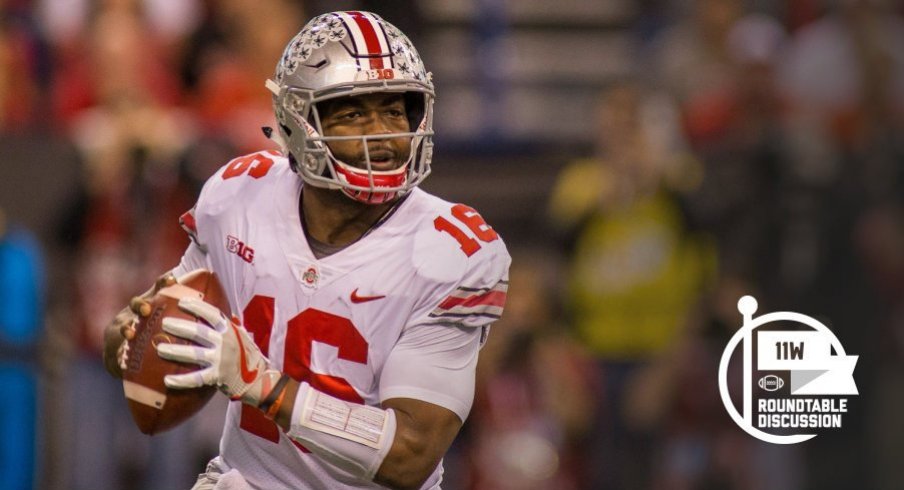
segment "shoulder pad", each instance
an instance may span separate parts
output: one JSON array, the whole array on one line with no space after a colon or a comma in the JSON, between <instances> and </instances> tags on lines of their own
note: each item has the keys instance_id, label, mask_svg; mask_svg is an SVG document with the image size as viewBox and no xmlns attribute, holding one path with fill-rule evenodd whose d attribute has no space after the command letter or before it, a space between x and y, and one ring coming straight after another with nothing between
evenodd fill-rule
<instances>
[{"instance_id":1,"label":"shoulder pad","mask_svg":"<svg viewBox=\"0 0 904 490\"><path fill-rule=\"evenodd\" d=\"M289 167L288 159L276 152L262 151L235 158L215 172L207 181L202 190L195 208L195 218L200 222L203 216L217 213L223 209L231 206L238 202L238 197L245 201L251 196L263 193L273 192L272 188L273 182L284 181L283 174L293 172Z\"/></svg>"},{"instance_id":2,"label":"shoulder pad","mask_svg":"<svg viewBox=\"0 0 904 490\"><path fill-rule=\"evenodd\" d=\"M508 271L511 259L501 238L474 209L465 205L447 203L435 215L430 226L421 226L415 237L413 253L414 264L420 280L424 282L425 297L420 304L421 321L433 323L444 322L470 326L481 326L498 318L502 311L508 286Z\"/></svg>"}]
</instances>

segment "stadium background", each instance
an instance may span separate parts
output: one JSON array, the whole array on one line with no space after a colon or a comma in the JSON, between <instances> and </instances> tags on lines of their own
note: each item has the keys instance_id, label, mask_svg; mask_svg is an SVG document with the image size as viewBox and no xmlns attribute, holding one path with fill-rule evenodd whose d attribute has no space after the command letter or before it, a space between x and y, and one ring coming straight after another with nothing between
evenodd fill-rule
<instances>
[{"instance_id":1,"label":"stadium background","mask_svg":"<svg viewBox=\"0 0 904 490\"><path fill-rule=\"evenodd\" d=\"M426 0L418 1L158 0L0 0L0 221L0 452L0 487L7 489L187 488L216 448L223 397L189 424L167 435L147 439L131 426L118 383L102 372L98 347L100 329L127 298L177 261L185 241L175 219L191 205L205 177L234 156L268 146L258 127L270 124L270 101L263 85L287 41L311 15L340 8L375 10L411 36L435 76L437 149L429 191L475 206L506 240L515 258L507 315L495 327L481 359L476 409L446 459L446 489L620 488L691 489L894 489L904 480L904 362L904 238L902 118L904 106L904 6L893 0ZM761 312L788 309L812 315L829 324L849 353L861 356L855 375L860 390L841 429L789 448L754 441L731 423L717 395L716 372L723 345L741 322L734 303L745 292L758 296Z\"/></svg>"}]
</instances>

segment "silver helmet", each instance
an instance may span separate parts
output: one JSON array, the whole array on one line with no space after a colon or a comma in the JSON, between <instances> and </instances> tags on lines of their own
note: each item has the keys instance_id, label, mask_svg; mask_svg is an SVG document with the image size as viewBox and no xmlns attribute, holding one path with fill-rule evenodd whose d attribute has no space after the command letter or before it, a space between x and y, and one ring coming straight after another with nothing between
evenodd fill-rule
<instances>
[{"instance_id":1,"label":"silver helmet","mask_svg":"<svg viewBox=\"0 0 904 490\"><path fill-rule=\"evenodd\" d=\"M341 190L353 199L372 204L382 203L408 192L429 175L433 148L433 111L434 89L431 76L408 37L394 26L373 13L352 11L323 14L312 19L288 44L277 66L274 80L268 80L266 86L273 94L275 115L279 125L279 138L275 138L292 156L293 168L309 185ZM411 132L356 136L324 136L317 104L331 99L380 92L404 92ZM398 169L386 171L374 170L367 149L370 140L411 137L411 151L406 162ZM335 158L327 145L329 141L361 139L365 154L365 168L357 168Z\"/></svg>"}]
</instances>

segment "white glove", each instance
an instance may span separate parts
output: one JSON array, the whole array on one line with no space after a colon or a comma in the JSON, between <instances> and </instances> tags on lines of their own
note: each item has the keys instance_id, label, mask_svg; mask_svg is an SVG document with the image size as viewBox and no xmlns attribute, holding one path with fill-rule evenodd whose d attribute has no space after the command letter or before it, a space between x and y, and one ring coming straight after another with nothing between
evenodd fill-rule
<instances>
[{"instance_id":1,"label":"white glove","mask_svg":"<svg viewBox=\"0 0 904 490\"><path fill-rule=\"evenodd\" d=\"M255 407L269 394L281 375L280 371L270 368L270 362L261 352L245 328L233 322L217 308L199 299L187 297L179 300L179 307L207 322L212 328L200 322L169 317L163 318L163 331L200 344L196 346L165 343L157 344L157 353L165 359L199 365L203 368L189 373L166 375L164 380L167 387L178 389L196 388L207 385L215 385L234 400L238 400Z\"/></svg>"}]
</instances>

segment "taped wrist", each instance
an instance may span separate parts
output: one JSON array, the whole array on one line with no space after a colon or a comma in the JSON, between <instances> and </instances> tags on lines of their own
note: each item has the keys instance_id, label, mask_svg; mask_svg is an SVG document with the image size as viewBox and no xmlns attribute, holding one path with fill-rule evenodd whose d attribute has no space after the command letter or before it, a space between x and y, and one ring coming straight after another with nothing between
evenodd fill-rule
<instances>
[{"instance_id":1,"label":"taped wrist","mask_svg":"<svg viewBox=\"0 0 904 490\"><path fill-rule=\"evenodd\" d=\"M301 383L296 396L288 436L337 467L369 481L373 479L391 447L396 432L396 419L393 411L344 401L314 389L306 383Z\"/></svg>"},{"instance_id":2,"label":"taped wrist","mask_svg":"<svg viewBox=\"0 0 904 490\"><path fill-rule=\"evenodd\" d=\"M274 387L266 394L258 407L260 411L264 412L267 417L272 420L274 419L282 403L290 377L288 374L282 373Z\"/></svg>"}]
</instances>

